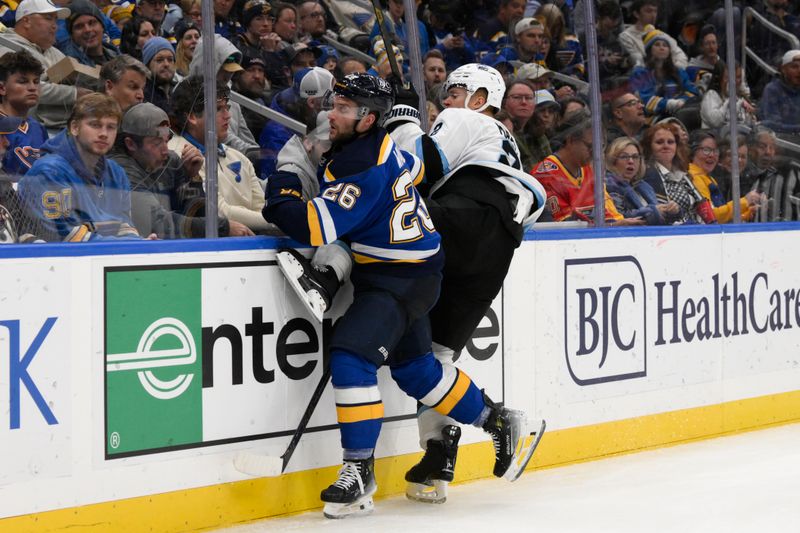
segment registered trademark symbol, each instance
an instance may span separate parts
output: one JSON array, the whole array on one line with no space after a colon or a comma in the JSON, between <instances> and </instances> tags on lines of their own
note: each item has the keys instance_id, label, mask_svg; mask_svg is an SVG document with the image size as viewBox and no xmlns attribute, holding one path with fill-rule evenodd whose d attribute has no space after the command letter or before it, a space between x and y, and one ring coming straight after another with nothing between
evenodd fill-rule
<instances>
[{"instance_id":1,"label":"registered trademark symbol","mask_svg":"<svg viewBox=\"0 0 800 533\"><path fill-rule=\"evenodd\" d=\"M113 432L110 436L110 445L113 449L117 449L119 447L120 443L120 437L119 433L115 432Z\"/></svg>"}]
</instances>

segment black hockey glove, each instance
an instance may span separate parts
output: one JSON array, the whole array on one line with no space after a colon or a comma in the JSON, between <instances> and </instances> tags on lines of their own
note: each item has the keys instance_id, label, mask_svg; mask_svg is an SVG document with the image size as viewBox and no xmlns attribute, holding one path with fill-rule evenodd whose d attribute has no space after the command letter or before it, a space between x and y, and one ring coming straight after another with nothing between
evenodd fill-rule
<instances>
[{"instance_id":1,"label":"black hockey glove","mask_svg":"<svg viewBox=\"0 0 800 533\"><path fill-rule=\"evenodd\" d=\"M392 85L395 92L395 105L385 117L382 125L390 134L394 129L403 124L412 123L418 126L420 125L420 114L418 110L419 102L419 97L412 85L408 88L404 88L399 80L393 76L388 79Z\"/></svg>"}]
</instances>

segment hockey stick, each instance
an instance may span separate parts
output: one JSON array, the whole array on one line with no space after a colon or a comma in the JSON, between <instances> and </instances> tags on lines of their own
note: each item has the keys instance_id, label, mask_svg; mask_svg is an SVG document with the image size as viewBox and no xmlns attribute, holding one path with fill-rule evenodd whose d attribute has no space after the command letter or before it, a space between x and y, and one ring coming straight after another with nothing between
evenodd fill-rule
<instances>
[{"instance_id":1,"label":"hockey stick","mask_svg":"<svg viewBox=\"0 0 800 533\"><path fill-rule=\"evenodd\" d=\"M238 453L234 459L234 467L239 471L249 475L263 477L275 477L283 474L309 422L330 379L331 373L330 364L325 364L322 375L312 395L300 421L285 452L279 457L269 456L245 452Z\"/></svg>"},{"instance_id":2,"label":"hockey stick","mask_svg":"<svg viewBox=\"0 0 800 533\"><path fill-rule=\"evenodd\" d=\"M384 23L383 11L381 9L379 5L379 0L372 0L372 4L382 40L384 44L384 48L387 54L387 60L389 61L392 74L403 84L403 77L397 63L392 42L387 33Z\"/></svg>"}]
</instances>

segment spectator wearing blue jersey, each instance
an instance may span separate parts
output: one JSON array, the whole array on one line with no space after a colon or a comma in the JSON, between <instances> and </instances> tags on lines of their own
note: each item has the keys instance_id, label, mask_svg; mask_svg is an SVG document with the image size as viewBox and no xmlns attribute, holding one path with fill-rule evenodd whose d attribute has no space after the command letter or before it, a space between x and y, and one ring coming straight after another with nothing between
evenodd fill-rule
<instances>
[{"instance_id":1,"label":"spectator wearing blue jersey","mask_svg":"<svg viewBox=\"0 0 800 533\"><path fill-rule=\"evenodd\" d=\"M630 84L631 88L640 98L645 106L645 113L650 119L651 123L670 115L677 116L683 123L699 123L699 91L689 79L685 69L677 67L672 60L669 41L664 33L654 28L650 27L643 39L645 50L645 65L635 67L631 75ZM693 110L679 115L679 111L691 100Z\"/></svg>"},{"instance_id":2,"label":"spectator wearing blue jersey","mask_svg":"<svg viewBox=\"0 0 800 533\"><path fill-rule=\"evenodd\" d=\"M49 137L43 125L29 115L31 109L38 104L40 93L40 79L44 68L32 55L25 51L7 53L0 58L0 116L19 118L21 122L16 131L4 134L9 146L2 159L2 167L7 173L22 175L28 170L39 156L39 149Z\"/></svg>"},{"instance_id":3,"label":"spectator wearing blue jersey","mask_svg":"<svg viewBox=\"0 0 800 533\"><path fill-rule=\"evenodd\" d=\"M71 15L65 20L69 37L66 41L59 42L57 46L64 54L75 59L80 63L92 67L101 66L118 55L119 51L106 37L103 26L103 14L90 0L74 0L70 4Z\"/></svg>"},{"instance_id":4,"label":"spectator wearing blue jersey","mask_svg":"<svg viewBox=\"0 0 800 533\"><path fill-rule=\"evenodd\" d=\"M780 77L769 82L763 92L759 108L759 115L764 125L769 128L794 142L800 141L800 50L790 50L783 55L780 68Z\"/></svg>"},{"instance_id":5,"label":"spectator wearing blue jersey","mask_svg":"<svg viewBox=\"0 0 800 533\"><path fill-rule=\"evenodd\" d=\"M464 64L476 62L475 48L466 30L470 15L463 0L432 0L428 5L430 26L435 42L434 49L439 51L442 55L448 71L453 70Z\"/></svg>"},{"instance_id":6,"label":"spectator wearing blue jersey","mask_svg":"<svg viewBox=\"0 0 800 533\"><path fill-rule=\"evenodd\" d=\"M409 32L407 23L404 16L404 7L403 0L388 0L388 17L384 15L384 29L388 35L394 35L398 42L394 42L407 54L409 49ZM417 21L420 52L423 56L428 52L430 45L428 37L427 29L422 22ZM382 41L380 28L376 21L370 34L370 38L373 44L373 49L378 41ZM407 57L405 63L408 64Z\"/></svg>"},{"instance_id":7,"label":"spectator wearing blue jersey","mask_svg":"<svg viewBox=\"0 0 800 533\"><path fill-rule=\"evenodd\" d=\"M132 223L129 181L121 167L105 157L113 146L121 118L120 106L110 96L94 93L79 99L74 108L66 129L43 145L41 158L36 161L19 183L19 193L30 212L43 224L48 241L81 242L109 239L140 239L139 235Z\"/></svg>"}]
</instances>

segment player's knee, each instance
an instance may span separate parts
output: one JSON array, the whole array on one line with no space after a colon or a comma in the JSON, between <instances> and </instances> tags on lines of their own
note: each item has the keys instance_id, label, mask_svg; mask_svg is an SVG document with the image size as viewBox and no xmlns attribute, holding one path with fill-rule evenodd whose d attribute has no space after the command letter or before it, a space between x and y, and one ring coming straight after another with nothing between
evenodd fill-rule
<instances>
[{"instance_id":1,"label":"player's knee","mask_svg":"<svg viewBox=\"0 0 800 533\"><path fill-rule=\"evenodd\" d=\"M352 353L341 350L333 350L331 353L331 373L333 386L338 388L359 387L377 385L377 366L368 360Z\"/></svg>"},{"instance_id":2,"label":"player's knee","mask_svg":"<svg viewBox=\"0 0 800 533\"><path fill-rule=\"evenodd\" d=\"M398 365L392 366L391 371L391 375L400 388L407 394L420 401L440 380L442 373L442 365L429 353L424 355L410 360Z\"/></svg>"}]
</instances>

